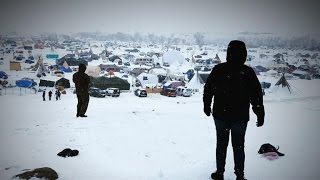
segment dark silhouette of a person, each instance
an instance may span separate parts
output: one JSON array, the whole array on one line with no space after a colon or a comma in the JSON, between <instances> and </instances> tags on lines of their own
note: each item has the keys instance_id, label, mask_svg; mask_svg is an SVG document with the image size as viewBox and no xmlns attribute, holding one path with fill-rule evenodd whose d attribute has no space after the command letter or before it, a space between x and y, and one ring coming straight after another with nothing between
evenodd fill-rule
<instances>
[{"instance_id":1,"label":"dark silhouette of a person","mask_svg":"<svg viewBox=\"0 0 320 180\"><path fill-rule=\"evenodd\" d=\"M80 64L79 67L78 72L74 73L73 77L73 81L75 84L77 97L78 101L77 108L77 112L76 116L79 117L86 117L88 116L84 114L86 113L89 101L89 91L90 77L85 73L86 69L86 65L84 64Z\"/></svg>"},{"instance_id":2,"label":"dark silhouette of a person","mask_svg":"<svg viewBox=\"0 0 320 180\"><path fill-rule=\"evenodd\" d=\"M46 92L44 90L42 94L43 101L45 101L45 96Z\"/></svg>"},{"instance_id":3,"label":"dark silhouette of a person","mask_svg":"<svg viewBox=\"0 0 320 180\"><path fill-rule=\"evenodd\" d=\"M51 101L52 93L51 89L48 93L49 97L50 102Z\"/></svg>"},{"instance_id":4,"label":"dark silhouette of a person","mask_svg":"<svg viewBox=\"0 0 320 180\"><path fill-rule=\"evenodd\" d=\"M216 65L212 70L208 78L204 87L203 99L204 107L204 113L208 116L213 115L216 128L217 143L216 146L216 171L210 175L213 180L224 180L225 163L230 131L234 157L234 172L237 176L237 180L245 180L244 175L244 168L245 156L244 147L246 130L249 119L249 109L251 103L253 111L257 117L257 127L264 125L264 117L265 115L263 103L263 95L260 83L253 69L248 66L244 65L247 57L247 52L245 43L238 40L234 40L229 43L227 50L227 62ZM213 95L214 97L214 101L211 109Z\"/></svg>"}]
</instances>

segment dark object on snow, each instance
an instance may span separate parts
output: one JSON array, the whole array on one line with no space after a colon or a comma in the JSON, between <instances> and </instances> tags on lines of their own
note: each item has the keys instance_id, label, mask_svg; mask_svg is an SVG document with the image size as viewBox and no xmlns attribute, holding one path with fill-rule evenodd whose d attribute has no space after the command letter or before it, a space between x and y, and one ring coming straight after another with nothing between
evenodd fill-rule
<instances>
[{"instance_id":1,"label":"dark object on snow","mask_svg":"<svg viewBox=\"0 0 320 180\"><path fill-rule=\"evenodd\" d=\"M285 73L283 73L281 77L275 85L276 86L282 85L282 88L287 87L291 95L292 90L290 85L286 79L285 77Z\"/></svg>"},{"instance_id":2,"label":"dark object on snow","mask_svg":"<svg viewBox=\"0 0 320 180\"><path fill-rule=\"evenodd\" d=\"M19 174L15 176L14 177L14 178L25 179L30 179L34 177L42 179L50 180L54 180L58 179L58 175L56 171L48 167L44 167L42 168L38 168L31 171L29 171Z\"/></svg>"},{"instance_id":3,"label":"dark object on snow","mask_svg":"<svg viewBox=\"0 0 320 180\"><path fill-rule=\"evenodd\" d=\"M270 152L274 152L278 154L279 156L283 156L286 154L281 153L278 151L279 147L278 145L278 148L276 148L272 145L268 143L265 144L261 145L261 146L258 152L260 154L262 154Z\"/></svg>"},{"instance_id":4,"label":"dark object on snow","mask_svg":"<svg viewBox=\"0 0 320 180\"><path fill-rule=\"evenodd\" d=\"M76 156L80 153L79 152L78 150L72 150L69 148L67 148L57 154L58 156L65 157L71 157Z\"/></svg>"}]
</instances>

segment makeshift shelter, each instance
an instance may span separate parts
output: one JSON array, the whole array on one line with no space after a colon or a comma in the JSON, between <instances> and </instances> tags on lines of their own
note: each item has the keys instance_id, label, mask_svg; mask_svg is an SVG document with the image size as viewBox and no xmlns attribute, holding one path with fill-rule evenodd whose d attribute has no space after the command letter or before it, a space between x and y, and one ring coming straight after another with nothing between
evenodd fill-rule
<instances>
[{"instance_id":1,"label":"makeshift shelter","mask_svg":"<svg viewBox=\"0 0 320 180\"><path fill-rule=\"evenodd\" d=\"M146 84L150 84L148 85L153 84L155 87L158 82L158 76L153 74L143 73L140 74L140 75L136 77L144 88Z\"/></svg>"},{"instance_id":2,"label":"makeshift shelter","mask_svg":"<svg viewBox=\"0 0 320 180\"><path fill-rule=\"evenodd\" d=\"M19 87L26 88L30 88L35 86L36 85L38 84L32 79L28 78L22 78L21 80L17 80L16 83L17 86Z\"/></svg>"},{"instance_id":3,"label":"makeshift shelter","mask_svg":"<svg viewBox=\"0 0 320 180\"><path fill-rule=\"evenodd\" d=\"M110 78L102 76L103 77L93 78L95 77L90 77L91 79L91 83L93 87L96 87L100 89L115 88L119 88L121 90L128 90L130 89L130 85L127 80L124 80L120 78L115 76Z\"/></svg>"},{"instance_id":4,"label":"makeshift shelter","mask_svg":"<svg viewBox=\"0 0 320 180\"><path fill-rule=\"evenodd\" d=\"M70 83L68 79L64 78L61 78L55 82L55 85L58 86L63 86L65 88L70 88Z\"/></svg>"},{"instance_id":5,"label":"makeshift shelter","mask_svg":"<svg viewBox=\"0 0 320 180\"><path fill-rule=\"evenodd\" d=\"M99 75L101 71L100 67L98 66L87 66L86 73L87 74L90 76L95 77L99 77Z\"/></svg>"},{"instance_id":6,"label":"makeshift shelter","mask_svg":"<svg viewBox=\"0 0 320 180\"><path fill-rule=\"evenodd\" d=\"M12 71L13 70L17 71L21 71L21 66L20 62L14 61L10 61L10 70Z\"/></svg>"},{"instance_id":7,"label":"makeshift shelter","mask_svg":"<svg viewBox=\"0 0 320 180\"><path fill-rule=\"evenodd\" d=\"M64 72L73 72L73 70L71 69L66 61L65 60L63 64L60 68L60 70Z\"/></svg>"},{"instance_id":8,"label":"makeshift shelter","mask_svg":"<svg viewBox=\"0 0 320 180\"><path fill-rule=\"evenodd\" d=\"M284 72L281 77L275 85L276 86L280 86L281 84L282 88L283 88L287 87L290 93L292 92L291 86L290 85L287 81L285 77Z\"/></svg>"},{"instance_id":9,"label":"makeshift shelter","mask_svg":"<svg viewBox=\"0 0 320 180\"><path fill-rule=\"evenodd\" d=\"M193 92L199 92L203 87L204 82L201 78L199 74L200 73L195 73L195 74L192 78L188 83L186 86L188 88L192 89Z\"/></svg>"},{"instance_id":10,"label":"makeshift shelter","mask_svg":"<svg viewBox=\"0 0 320 180\"><path fill-rule=\"evenodd\" d=\"M55 82L53 81L40 79L39 87L54 87L55 86Z\"/></svg>"},{"instance_id":11,"label":"makeshift shelter","mask_svg":"<svg viewBox=\"0 0 320 180\"><path fill-rule=\"evenodd\" d=\"M8 79L8 75L3 71L0 71L0 79Z\"/></svg>"},{"instance_id":12,"label":"makeshift shelter","mask_svg":"<svg viewBox=\"0 0 320 180\"><path fill-rule=\"evenodd\" d=\"M87 61L83 59L79 59L66 57L62 57L62 58L56 60L56 65L64 65L62 64L66 61L69 66L79 66L79 64L83 64L88 65L88 62Z\"/></svg>"}]
</instances>

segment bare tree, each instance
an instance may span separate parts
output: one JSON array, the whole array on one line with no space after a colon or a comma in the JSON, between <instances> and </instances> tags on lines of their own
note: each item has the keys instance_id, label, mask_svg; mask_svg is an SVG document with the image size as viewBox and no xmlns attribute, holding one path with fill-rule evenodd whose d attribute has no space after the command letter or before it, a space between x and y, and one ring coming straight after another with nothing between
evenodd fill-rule
<instances>
[{"instance_id":1,"label":"bare tree","mask_svg":"<svg viewBox=\"0 0 320 180\"><path fill-rule=\"evenodd\" d=\"M198 32L193 35L193 36L195 40L197 45L201 48L204 44L204 34L199 32Z\"/></svg>"}]
</instances>

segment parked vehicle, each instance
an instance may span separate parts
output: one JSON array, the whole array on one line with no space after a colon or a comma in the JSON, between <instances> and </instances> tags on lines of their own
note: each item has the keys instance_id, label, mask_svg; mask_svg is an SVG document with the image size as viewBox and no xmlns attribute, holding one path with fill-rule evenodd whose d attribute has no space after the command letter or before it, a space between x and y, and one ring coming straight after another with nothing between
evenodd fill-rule
<instances>
[{"instance_id":1,"label":"parked vehicle","mask_svg":"<svg viewBox=\"0 0 320 180\"><path fill-rule=\"evenodd\" d=\"M192 89L182 86L178 86L176 90L177 96L190 97L192 94Z\"/></svg>"},{"instance_id":2,"label":"parked vehicle","mask_svg":"<svg viewBox=\"0 0 320 180\"><path fill-rule=\"evenodd\" d=\"M104 91L98 88L92 87L89 89L89 95L93 97L105 97L106 95Z\"/></svg>"},{"instance_id":3,"label":"parked vehicle","mask_svg":"<svg viewBox=\"0 0 320 180\"><path fill-rule=\"evenodd\" d=\"M107 88L105 92L107 96L118 97L120 96L120 92L119 88Z\"/></svg>"},{"instance_id":4,"label":"parked vehicle","mask_svg":"<svg viewBox=\"0 0 320 180\"><path fill-rule=\"evenodd\" d=\"M135 95L139 97L147 97L147 91L144 89L136 89L134 92Z\"/></svg>"},{"instance_id":5,"label":"parked vehicle","mask_svg":"<svg viewBox=\"0 0 320 180\"><path fill-rule=\"evenodd\" d=\"M270 88L271 84L272 83L266 82L264 82L264 81L260 83L262 88L265 89L266 89Z\"/></svg>"},{"instance_id":6,"label":"parked vehicle","mask_svg":"<svg viewBox=\"0 0 320 180\"><path fill-rule=\"evenodd\" d=\"M162 95L170 97L176 97L176 90L172 88L165 88L167 89L163 89L160 93Z\"/></svg>"}]
</instances>

